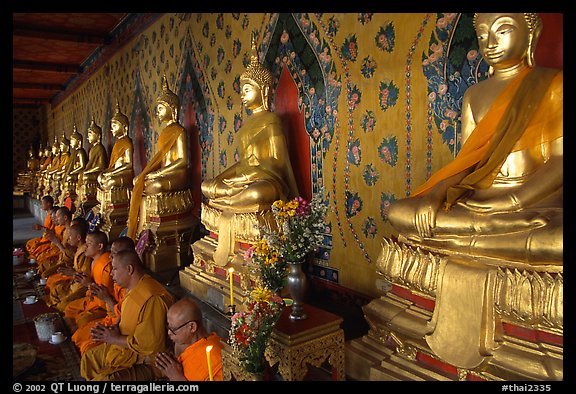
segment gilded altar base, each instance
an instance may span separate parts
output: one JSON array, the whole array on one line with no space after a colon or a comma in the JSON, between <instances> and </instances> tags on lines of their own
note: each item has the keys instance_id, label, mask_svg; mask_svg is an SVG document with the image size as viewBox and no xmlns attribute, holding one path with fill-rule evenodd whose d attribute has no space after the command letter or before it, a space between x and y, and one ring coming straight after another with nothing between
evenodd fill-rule
<instances>
[{"instance_id":1,"label":"gilded altar base","mask_svg":"<svg viewBox=\"0 0 576 394\"><path fill-rule=\"evenodd\" d=\"M355 379L363 380L563 380L563 266L532 266L495 259L475 258L459 254L447 255L434 250L424 250L413 245L384 239L377 265L378 274L392 285L390 290L364 307L364 313L370 329L366 336L348 342L346 349L347 374Z\"/></svg>"},{"instance_id":2,"label":"gilded altar base","mask_svg":"<svg viewBox=\"0 0 576 394\"><path fill-rule=\"evenodd\" d=\"M202 204L201 221L210 233L192 244L191 248L194 256L193 264L180 271L180 285L199 298L205 300L225 313L228 311L230 287L226 272L230 268L234 268L234 292L236 311L244 310L248 297L248 293L254 280L244 262L243 255L250 245L259 241L261 236L259 226L270 225L275 222L271 211L247 212L237 212L230 214L228 218L224 220L222 211L206 204ZM222 236L227 228L227 236Z\"/></svg>"},{"instance_id":3,"label":"gilded altar base","mask_svg":"<svg viewBox=\"0 0 576 394\"><path fill-rule=\"evenodd\" d=\"M181 191L166 193L161 193L151 196L144 196L141 211L141 217L145 219L137 234L149 229L151 234L143 254L143 261L146 267L155 273L173 270L177 270L181 267L190 263L192 258L189 247L192 242L199 221L192 214L193 204L191 189Z\"/></svg>"},{"instance_id":4,"label":"gilded altar base","mask_svg":"<svg viewBox=\"0 0 576 394\"><path fill-rule=\"evenodd\" d=\"M79 186L77 188L77 197L74 202L78 215L85 216L85 214L98 204L97 194L98 190L98 182L84 182Z\"/></svg>"},{"instance_id":5,"label":"gilded altar base","mask_svg":"<svg viewBox=\"0 0 576 394\"><path fill-rule=\"evenodd\" d=\"M113 187L107 190L100 188L97 189L97 199L100 205L101 219L100 229L106 233L107 233L110 240L115 240L126 227L129 213L129 206L132 189L121 187Z\"/></svg>"}]
</instances>

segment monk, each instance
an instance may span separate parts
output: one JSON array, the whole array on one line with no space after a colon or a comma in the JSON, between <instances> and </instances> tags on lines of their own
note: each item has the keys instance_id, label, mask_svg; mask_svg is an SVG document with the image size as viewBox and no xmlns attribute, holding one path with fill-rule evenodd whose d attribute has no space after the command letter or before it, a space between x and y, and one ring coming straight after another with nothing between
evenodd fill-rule
<instances>
[{"instance_id":1,"label":"monk","mask_svg":"<svg viewBox=\"0 0 576 394\"><path fill-rule=\"evenodd\" d=\"M64 320L73 334L77 328L92 320L107 316L106 301L96 297L90 290L90 286L93 284L104 286L112 294L114 286L111 274L111 262L110 253L107 249L108 245L108 236L102 230L96 230L86 236L86 248L85 255L92 258L91 275L87 275L79 272L74 274L74 280L87 288L86 296L70 302L64 311Z\"/></svg>"},{"instance_id":2,"label":"monk","mask_svg":"<svg viewBox=\"0 0 576 394\"><path fill-rule=\"evenodd\" d=\"M46 301L47 305L52 306L63 312L68 304L74 300L85 296L86 290L80 283L74 281L74 274L79 273L90 274L92 262L92 258L86 255L86 238L88 231L87 223L83 222L73 224L70 229L69 244L76 248L76 252L73 260L73 266L63 265L58 268L56 273L48 277L46 287L49 291L46 297Z\"/></svg>"},{"instance_id":3,"label":"monk","mask_svg":"<svg viewBox=\"0 0 576 394\"><path fill-rule=\"evenodd\" d=\"M109 291L108 287L94 283L89 286L89 290L93 294L95 298L102 300L105 304L107 313L104 317L91 320L82 325L78 326L71 339L76 345L80 351L80 355L84 354L87 350L99 344L92 339L90 334L93 327L99 324L106 326L114 326L118 324L120 316L120 307L127 289L114 282L112 292ZM135 244L133 240L125 235L116 239L112 244L110 248L110 259L111 263L118 252L125 250L135 250Z\"/></svg>"},{"instance_id":4,"label":"monk","mask_svg":"<svg viewBox=\"0 0 576 394\"><path fill-rule=\"evenodd\" d=\"M161 376L153 364L146 363L158 353L167 349L167 336L165 330L167 311L173 301L172 297L162 284L151 276L145 273L144 267L136 251L125 250L117 253L112 262L112 273L114 281L128 290L122 302L120 321L118 325L110 327L97 324L91 331L92 339L101 343L82 354L80 369L81 376L87 380L153 380Z\"/></svg>"},{"instance_id":5,"label":"monk","mask_svg":"<svg viewBox=\"0 0 576 394\"><path fill-rule=\"evenodd\" d=\"M36 258L38 253L42 251L41 245L46 245L46 246L50 244L50 240L48 239L47 230L54 230L55 224L54 224L50 210L54 205L54 201L53 197L49 195L44 195L41 200L42 210L46 212L46 216L44 221L43 226L39 224L35 224L33 227L34 230L44 230L42 236L33 238L27 241L25 247L29 257L32 258Z\"/></svg>"},{"instance_id":6,"label":"monk","mask_svg":"<svg viewBox=\"0 0 576 394\"><path fill-rule=\"evenodd\" d=\"M65 264L70 264L73 260L74 255L76 248L68 243L69 233L72 222L72 212L66 207L59 207L54 216L55 226L54 231L48 233L48 237L50 244L44 251L37 256L37 271L39 275L47 277L56 271L58 265Z\"/></svg>"},{"instance_id":7,"label":"monk","mask_svg":"<svg viewBox=\"0 0 576 394\"><path fill-rule=\"evenodd\" d=\"M155 365L170 381L206 381L210 380L206 356L206 346L213 346L210 355L213 381L223 381L221 350L223 346L220 337L214 332L209 334L203 324L201 309L190 297L184 297L172 305L168 311L167 318L168 335L174 344L173 353L161 352L156 356Z\"/></svg>"}]
</instances>

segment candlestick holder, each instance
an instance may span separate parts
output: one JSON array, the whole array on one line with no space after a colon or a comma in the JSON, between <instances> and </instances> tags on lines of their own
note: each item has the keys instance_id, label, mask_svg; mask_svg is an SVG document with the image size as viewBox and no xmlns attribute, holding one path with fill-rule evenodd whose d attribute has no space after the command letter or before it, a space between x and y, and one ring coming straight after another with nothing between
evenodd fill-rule
<instances>
[{"instance_id":1,"label":"candlestick holder","mask_svg":"<svg viewBox=\"0 0 576 394\"><path fill-rule=\"evenodd\" d=\"M226 315L231 316L235 314L235 306L233 303L232 305L228 305L228 310L226 314Z\"/></svg>"}]
</instances>

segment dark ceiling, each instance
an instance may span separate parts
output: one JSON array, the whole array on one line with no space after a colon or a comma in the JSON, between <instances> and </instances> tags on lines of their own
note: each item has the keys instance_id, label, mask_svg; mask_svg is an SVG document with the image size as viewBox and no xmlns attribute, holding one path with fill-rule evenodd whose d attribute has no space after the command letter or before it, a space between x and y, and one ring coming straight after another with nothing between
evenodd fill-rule
<instances>
[{"instance_id":1,"label":"dark ceiling","mask_svg":"<svg viewBox=\"0 0 576 394\"><path fill-rule=\"evenodd\" d=\"M125 13L13 13L13 107L39 107L52 101L55 97L66 89L67 85L82 73L87 62L97 51L110 44L114 31L129 14Z\"/></svg>"}]
</instances>

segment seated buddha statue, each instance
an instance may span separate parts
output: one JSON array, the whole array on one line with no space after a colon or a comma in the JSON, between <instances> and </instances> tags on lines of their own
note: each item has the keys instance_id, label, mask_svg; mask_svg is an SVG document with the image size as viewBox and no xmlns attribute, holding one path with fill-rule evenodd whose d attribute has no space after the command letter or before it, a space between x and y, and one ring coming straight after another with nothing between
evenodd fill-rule
<instances>
[{"instance_id":1,"label":"seated buddha statue","mask_svg":"<svg viewBox=\"0 0 576 394\"><path fill-rule=\"evenodd\" d=\"M272 75L259 61L255 41L253 37L251 51L251 60L246 70L240 77L242 104L251 114L237 132L239 160L214 178L203 181L201 185L202 194L207 200L207 207L202 212L203 218L209 207L222 212L217 221L219 243L213 260L219 265L225 265L231 254L234 241L235 225L231 222L233 213L260 212L269 210L274 201L281 199L286 201L296 196L298 190L290 160L289 153L281 119L278 115L270 110L270 100L272 85Z\"/></svg>"},{"instance_id":2,"label":"seated buddha statue","mask_svg":"<svg viewBox=\"0 0 576 394\"><path fill-rule=\"evenodd\" d=\"M74 200L76 196L76 186L79 174L84 170L87 164L87 154L83 146L83 137L77 130L76 125L74 125L72 133L70 137L70 143L71 153L69 162L63 174L61 182L62 190L62 196L60 201L61 205L64 205L64 201L68 196Z\"/></svg>"},{"instance_id":3,"label":"seated buddha statue","mask_svg":"<svg viewBox=\"0 0 576 394\"><path fill-rule=\"evenodd\" d=\"M146 166L138 176L134 178L128 221L128 236L135 240L138 235L139 230L146 220L143 208L143 197L158 196L166 196L171 193L189 190L192 183L190 164L185 128L178 123L178 114L180 103L178 96L169 89L167 80L164 75L162 85L162 90L156 101L156 113L163 127L158 138L158 151L148 162Z\"/></svg>"},{"instance_id":4,"label":"seated buddha statue","mask_svg":"<svg viewBox=\"0 0 576 394\"><path fill-rule=\"evenodd\" d=\"M40 167L37 173L36 198L41 199L44 195L43 191L44 187L45 178L47 170L51 162L51 149L48 143L46 147L40 146L40 151L39 155L41 159Z\"/></svg>"},{"instance_id":5,"label":"seated buddha statue","mask_svg":"<svg viewBox=\"0 0 576 394\"><path fill-rule=\"evenodd\" d=\"M133 165L133 143L128 134L129 126L129 120L127 116L121 112L119 103L117 103L115 113L111 120L111 125L112 133L116 140L113 146L108 167L98 175L97 179L101 189L109 191L112 187L122 187L131 189L133 185L134 172Z\"/></svg>"},{"instance_id":6,"label":"seated buddha statue","mask_svg":"<svg viewBox=\"0 0 576 394\"><path fill-rule=\"evenodd\" d=\"M57 143L57 148L55 147L55 151L59 152L53 157L57 157L57 163L55 163L56 158L53 163L52 170L50 171L52 195L55 201L59 201L61 194L61 184L62 176L66 169L70 159L70 155L69 150L70 150L69 141L66 137L63 130L61 140L59 143L55 140L55 146Z\"/></svg>"},{"instance_id":7,"label":"seated buddha statue","mask_svg":"<svg viewBox=\"0 0 576 394\"><path fill-rule=\"evenodd\" d=\"M104 146L101 142L102 130L95 122L94 116L92 116L91 123L87 131L88 141L92 146L88 153L88 161L84 169L79 175L76 190L78 197L77 202L77 208L82 206L83 210L88 209L96 203L97 184L97 179L100 173L108 167L108 155Z\"/></svg>"},{"instance_id":8,"label":"seated buddha statue","mask_svg":"<svg viewBox=\"0 0 576 394\"><path fill-rule=\"evenodd\" d=\"M37 157L35 152L33 146L30 146L28 152L27 167L27 171L31 171L33 172L39 169L40 165L40 162L38 157Z\"/></svg>"},{"instance_id":9,"label":"seated buddha statue","mask_svg":"<svg viewBox=\"0 0 576 394\"><path fill-rule=\"evenodd\" d=\"M488 78L469 87L464 93L462 105L462 146L455 158L436 172L409 197L392 203L389 212L389 221L398 232L398 244L384 240L376 266L386 279L399 287L407 288L415 299L433 301L433 312L419 315L410 312L408 297L383 295L368 309L367 318L389 332L398 352L410 357L423 349L435 358L458 368L483 373L487 371L513 371L521 376L562 378L562 344L550 352L539 334L530 339L520 341L507 335L518 327L525 331L542 330L548 334L563 336L563 72L559 70L536 66L534 52L542 27L541 17L533 13L479 13L473 19L480 52L490 68ZM397 305L407 305L389 314L381 313Z\"/></svg>"},{"instance_id":10,"label":"seated buddha statue","mask_svg":"<svg viewBox=\"0 0 576 394\"><path fill-rule=\"evenodd\" d=\"M59 143L56 136L55 136L53 144L51 148L52 154L52 159L50 164L47 169L45 179L44 194L51 194L54 198L55 191L54 186L55 188L54 181L54 174L58 171L60 164L60 148Z\"/></svg>"},{"instance_id":11,"label":"seated buddha statue","mask_svg":"<svg viewBox=\"0 0 576 394\"><path fill-rule=\"evenodd\" d=\"M491 74L488 79L471 86L464 94L462 108L462 147L455 159L437 172L408 198L398 201L391 206L389 220L402 238L422 246L428 246L438 250L463 253L468 255L502 259L535 265L548 264L563 265L563 71L535 66L534 51L542 26L540 18L535 14L485 14L475 15L475 25L480 51L490 67Z\"/></svg>"}]
</instances>

